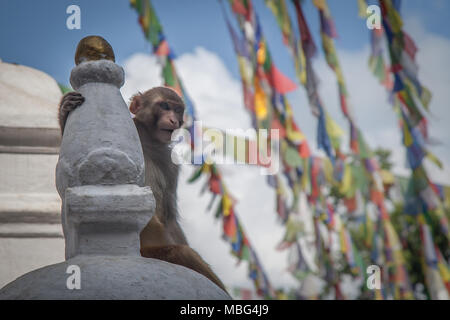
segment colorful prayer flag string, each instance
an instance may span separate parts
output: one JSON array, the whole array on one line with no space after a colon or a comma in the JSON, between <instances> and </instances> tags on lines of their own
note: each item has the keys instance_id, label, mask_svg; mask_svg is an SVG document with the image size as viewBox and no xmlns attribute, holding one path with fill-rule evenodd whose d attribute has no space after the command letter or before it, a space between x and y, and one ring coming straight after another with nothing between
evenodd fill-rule
<instances>
[{"instance_id":1,"label":"colorful prayer flag string","mask_svg":"<svg viewBox=\"0 0 450 320\"><path fill-rule=\"evenodd\" d=\"M401 292L401 299L412 297L411 287L407 276L403 276L406 272L407 268L403 261L403 255L400 247L390 245L393 243L398 243L398 236L393 228L386 210L384 200L384 190L381 181L381 176L380 169L374 156L364 139L361 131L358 127L354 120L352 111L347 100L348 94L343 74L335 48L333 39L337 37L337 32L326 0L314 0L313 2L319 11L320 23L320 29L322 40L322 46L327 62L331 69L335 72L338 85L339 98L343 115L347 118L350 128L350 148L363 164L367 176L371 178L370 185L370 201L378 207L379 217L383 224L383 228L389 230L388 237L384 238L386 248L390 247L394 251L393 254L386 254L386 259L387 264L395 264L402 272L393 271L390 277L393 281L396 292ZM347 179L351 179L350 175Z\"/></svg>"},{"instance_id":2,"label":"colorful prayer flag string","mask_svg":"<svg viewBox=\"0 0 450 320\"><path fill-rule=\"evenodd\" d=\"M429 90L422 86L417 76L417 67L415 60L417 48L409 35L402 29L403 23L399 11L401 1L380 0L383 28L371 31L371 46L372 50L369 63L375 75L391 93L391 99L395 111L399 119L399 124L403 137L402 141L407 151L407 159L412 170L412 175L405 196L404 211L417 216L421 234L422 248L423 269L427 285L432 298L436 298L446 282L444 271L442 278L435 263L436 257L440 252L434 244L432 231L423 216L431 213L436 215L439 219L442 232L449 238L447 218L443 212L442 204L439 200L439 193L427 176L426 172L423 166L423 160L427 157L440 166L439 160L427 150L426 143L428 136L427 120L424 115L428 110L431 97ZM383 63L381 39L384 33L386 37L391 65L388 69ZM445 264L441 264L441 270L449 270ZM447 286L447 298L450 293ZM389 69L390 75L385 71Z\"/></svg>"}]
</instances>

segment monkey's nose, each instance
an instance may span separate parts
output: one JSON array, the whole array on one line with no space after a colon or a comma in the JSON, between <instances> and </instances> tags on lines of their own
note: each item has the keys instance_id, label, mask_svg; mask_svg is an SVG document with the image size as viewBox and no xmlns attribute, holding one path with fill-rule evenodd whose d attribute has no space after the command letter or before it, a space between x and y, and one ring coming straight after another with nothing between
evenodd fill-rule
<instances>
[{"instance_id":1,"label":"monkey's nose","mask_svg":"<svg viewBox=\"0 0 450 320\"><path fill-rule=\"evenodd\" d=\"M173 118L171 118L169 119L171 124L175 126L178 126L178 120Z\"/></svg>"}]
</instances>

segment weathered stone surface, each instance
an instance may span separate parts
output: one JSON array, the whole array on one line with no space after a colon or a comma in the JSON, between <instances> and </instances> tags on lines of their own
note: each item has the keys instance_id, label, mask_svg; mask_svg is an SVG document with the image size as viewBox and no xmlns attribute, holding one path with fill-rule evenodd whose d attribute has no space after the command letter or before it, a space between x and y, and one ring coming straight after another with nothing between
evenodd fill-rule
<instances>
[{"instance_id":1,"label":"weathered stone surface","mask_svg":"<svg viewBox=\"0 0 450 320\"><path fill-rule=\"evenodd\" d=\"M122 87L124 83L124 73L123 69L111 61L105 60L99 60L97 61L89 61L81 63L72 70L70 80L72 86L74 90L79 91L80 87L88 83L106 83L111 84L118 88Z\"/></svg>"},{"instance_id":2,"label":"weathered stone surface","mask_svg":"<svg viewBox=\"0 0 450 320\"><path fill-rule=\"evenodd\" d=\"M39 269L20 277L15 281L0 290L0 299L172 299L188 299L227 300L231 298L213 283L201 275L189 269L162 261L148 258L123 256L87 256L79 255L62 263L56 264ZM81 276L80 281L81 289L69 290L66 285L67 278L71 275L66 272L68 265L79 265Z\"/></svg>"},{"instance_id":3,"label":"weathered stone surface","mask_svg":"<svg viewBox=\"0 0 450 320\"><path fill-rule=\"evenodd\" d=\"M41 71L26 66L8 63L0 61L0 127L21 128L58 128L57 113L57 107L62 95L57 83L53 78Z\"/></svg>"},{"instance_id":4,"label":"weathered stone surface","mask_svg":"<svg viewBox=\"0 0 450 320\"><path fill-rule=\"evenodd\" d=\"M79 65L72 70L71 82L73 87L85 97L85 102L69 114L60 150L60 156L56 170L56 183L59 194L63 197L65 188L89 184L136 184L140 186L144 186L144 166L142 150L136 128L133 123L126 105L122 98L119 89L123 82L124 77L122 68L110 61L101 60L85 62Z\"/></svg>"},{"instance_id":5,"label":"weathered stone surface","mask_svg":"<svg viewBox=\"0 0 450 320\"><path fill-rule=\"evenodd\" d=\"M139 187L135 185L117 185L113 186L85 186L69 188L66 192L63 222L64 233L66 240L66 260L78 254L125 255L140 256L140 246L139 233L152 218L155 207L154 197L149 187Z\"/></svg>"},{"instance_id":6,"label":"weathered stone surface","mask_svg":"<svg viewBox=\"0 0 450 320\"><path fill-rule=\"evenodd\" d=\"M58 103L62 95L57 83L52 77L41 71L25 66L0 61L0 259L0 288L25 273L44 266L64 261L64 243L61 226L61 200L56 191L54 174L57 161L60 136L57 118Z\"/></svg>"}]
</instances>

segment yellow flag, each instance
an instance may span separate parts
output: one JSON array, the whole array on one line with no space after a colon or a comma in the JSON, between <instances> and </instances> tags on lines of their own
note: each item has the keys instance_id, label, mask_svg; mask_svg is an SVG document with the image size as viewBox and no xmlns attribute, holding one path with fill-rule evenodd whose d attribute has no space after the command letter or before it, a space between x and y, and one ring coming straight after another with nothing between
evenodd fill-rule
<instances>
[{"instance_id":1,"label":"yellow flag","mask_svg":"<svg viewBox=\"0 0 450 320\"><path fill-rule=\"evenodd\" d=\"M442 162L433 154L431 152L427 152L426 157L435 164L441 169L443 168Z\"/></svg>"},{"instance_id":2,"label":"yellow flag","mask_svg":"<svg viewBox=\"0 0 450 320\"><path fill-rule=\"evenodd\" d=\"M227 193L224 193L223 198L223 213L225 217L229 215L230 214L230 210L232 206L232 202Z\"/></svg>"},{"instance_id":3,"label":"yellow flag","mask_svg":"<svg viewBox=\"0 0 450 320\"><path fill-rule=\"evenodd\" d=\"M437 265L439 270L439 272L442 278L445 283L450 282L450 273L448 268L445 264L440 261L439 261Z\"/></svg>"},{"instance_id":4,"label":"yellow flag","mask_svg":"<svg viewBox=\"0 0 450 320\"><path fill-rule=\"evenodd\" d=\"M368 212L366 212L365 215L366 215L365 220L366 218L366 235L365 242L367 246L371 247L372 246L373 234L374 229L373 222L369 216Z\"/></svg>"},{"instance_id":5,"label":"yellow flag","mask_svg":"<svg viewBox=\"0 0 450 320\"><path fill-rule=\"evenodd\" d=\"M334 137L342 137L344 134L344 132L336 122L326 113L326 126L328 134Z\"/></svg>"},{"instance_id":6,"label":"yellow flag","mask_svg":"<svg viewBox=\"0 0 450 320\"><path fill-rule=\"evenodd\" d=\"M412 137L410 133L406 124L404 122L403 124L404 138L404 142L405 146L409 147L413 142Z\"/></svg>"},{"instance_id":7,"label":"yellow flag","mask_svg":"<svg viewBox=\"0 0 450 320\"><path fill-rule=\"evenodd\" d=\"M391 0L385 1L385 3L387 9L387 13L388 19L391 25L392 30L395 34L401 31L403 24L401 17L398 12L394 7Z\"/></svg>"},{"instance_id":8,"label":"yellow flag","mask_svg":"<svg viewBox=\"0 0 450 320\"><path fill-rule=\"evenodd\" d=\"M254 100L256 117L260 120L265 119L267 116L268 111L267 110L266 100L266 96L264 92L259 83L259 82L258 78L255 78L255 86L254 84L255 89Z\"/></svg>"},{"instance_id":9,"label":"yellow flag","mask_svg":"<svg viewBox=\"0 0 450 320\"><path fill-rule=\"evenodd\" d=\"M450 187L444 187L444 205L445 207L450 209Z\"/></svg>"},{"instance_id":10,"label":"yellow flag","mask_svg":"<svg viewBox=\"0 0 450 320\"><path fill-rule=\"evenodd\" d=\"M303 174L301 178L301 184L302 190L308 193L311 191L310 182L310 175L308 174ZM303 159L303 164L304 172L308 173L309 171L309 159L307 158L305 159ZM449 193L449 202L450 200L450 191Z\"/></svg>"},{"instance_id":11,"label":"yellow flag","mask_svg":"<svg viewBox=\"0 0 450 320\"><path fill-rule=\"evenodd\" d=\"M339 189L340 193L345 194L346 194L350 191L352 184L352 174L350 166L347 164L345 164L344 167L343 177L342 180L341 185Z\"/></svg>"},{"instance_id":12,"label":"yellow flag","mask_svg":"<svg viewBox=\"0 0 450 320\"><path fill-rule=\"evenodd\" d=\"M382 169L380 172L380 175L384 184L389 184L387 185L393 184L395 179L393 174L390 172L386 170Z\"/></svg>"},{"instance_id":13,"label":"yellow flag","mask_svg":"<svg viewBox=\"0 0 450 320\"><path fill-rule=\"evenodd\" d=\"M298 143L304 140L305 138L304 134L299 131L292 128L292 123L293 113L291 107L288 102L287 99L284 99L286 107L286 113L287 117L286 122L286 134L289 140L290 140L295 143Z\"/></svg>"},{"instance_id":14,"label":"yellow flag","mask_svg":"<svg viewBox=\"0 0 450 320\"><path fill-rule=\"evenodd\" d=\"M205 173L209 173L211 168L210 164L205 163L202 168L202 172Z\"/></svg>"},{"instance_id":15,"label":"yellow flag","mask_svg":"<svg viewBox=\"0 0 450 320\"><path fill-rule=\"evenodd\" d=\"M264 63L266 59L266 50L265 43L263 42L261 42L257 51L257 61L260 65L264 64Z\"/></svg>"},{"instance_id":16,"label":"yellow flag","mask_svg":"<svg viewBox=\"0 0 450 320\"><path fill-rule=\"evenodd\" d=\"M143 29L146 31L144 32L148 32L150 23L150 10L148 9L148 5L146 5L145 8L145 12L143 16Z\"/></svg>"},{"instance_id":17,"label":"yellow flag","mask_svg":"<svg viewBox=\"0 0 450 320\"><path fill-rule=\"evenodd\" d=\"M313 0L313 4L320 10L325 10L327 9L327 5L326 0Z\"/></svg>"},{"instance_id":18,"label":"yellow flag","mask_svg":"<svg viewBox=\"0 0 450 320\"><path fill-rule=\"evenodd\" d=\"M298 48L300 64L301 68L301 72L300 73L299 78L302 84L305 85L307 81L306 64L306 59L303 51L301 47L300 46L300 41L298 47Z\"/></svg>"},{"instance_id":19,"label":"yellow flag","mask_svg":"<svg viewBox=\"0 0 450 320\"><path fill-rule=\"evenodd\" d=\"M333 166L329 158L327 157L323 159L323 167L325 179L330 183L332 184L334 183L333 170Z\"/></svg>"},{"instance_id":20,"label":"yellow flag","mask_svg":"<svg viewBox=\"0 0 450 320\"><path fill-rule=\"evenodd\" d=\"M246 84L250 86L252 81L253 73L252 67L250 66L248 61L245 57L239 56L238 57L238 61L239 69L241 77Z\"/></svg>"},{"instance_id":21,"label":"yellow flag","mask_svg":"<svg viewBox=\"0 0 450 320\"><path fill-rule=\"evenodd\" d=\"M339 126L328 114L329 113L325 113L326 123L326 128L327 132L330 137L332 144L334 148L338 148L340 144L340 140L341 138L344 134L344 132Z\"/></svg>"},{"instance_id":22,"label":"yellow flag","mask_svg":"<svg viewBox=\"0 0 450 320\"><path fill-rule=\"evenodd\" d=\"M358 0L358 13L359 17L364 18L368 17L367 16L367 5L366 0Z\"/></svg>"}]
</instances>

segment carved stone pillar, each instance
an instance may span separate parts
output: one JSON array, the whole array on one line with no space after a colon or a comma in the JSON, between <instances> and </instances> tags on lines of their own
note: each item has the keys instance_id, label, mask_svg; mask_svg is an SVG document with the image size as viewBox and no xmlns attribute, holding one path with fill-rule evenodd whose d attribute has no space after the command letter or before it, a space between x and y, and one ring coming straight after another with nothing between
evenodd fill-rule
<instances>
[{"instance_id":1,"label":"carved stone pillar","mask_svg":"<svg viewBox=\"0 0 450 320\"><path fill-rule=\"evenodd\" d=\"M108 43L100 37L87 37L80 42L76 57L77 66L72 70L71 81L73 88L85 97L85 102L69 115L61 145L60 156L56 170L56 187L62 199L62 221L66 246L66 261L39 269L22 276L0 290L0 299L230 299L227 294L205 277L187 268L159 260L140 257L139 234L154 213L155 203L150 187L144 187L144 159L137 132L119 90L124 80L124 71L114 63L114 55ZM80 288L69 285L70 281L78 279ZM78 274L68 275L67 270L79 270Z\"/></svg>"},{"instance_id":2,"label":"carved stone pillar","mask_svg":"<svg viewBox=\"0 0 450 320\"><path fill-rule=\"evenodd\" d=\"M79 63L72 71L70 79L73 89L85 96L85 102L69 114L61 144L59 160L56 169L56 187L62 199L62 222L66 243L66 260L78 253L87 253L104 252L106 246L110 254L118 254L125 250L139 254L139 231L143 229L152 216L154 208L154 199L149 188L139 188L144 186L144 160L138 134L119 89L124 83L124 70L114 63L114 55L108 43L100 38L88 37L81 41L77 49L76 59ZM90 61L93 49L102 52L105 59ZM99 229L102 235L108 240L99 240ZM110 227L114 236L106 235ZM98 241L90 241L91 237L95 237ZM94 199L91 194L98 194ZM107 246L100 244L107 241ZM99 224L105 225L100 229Z\"/></svg>"}]
</instances>

